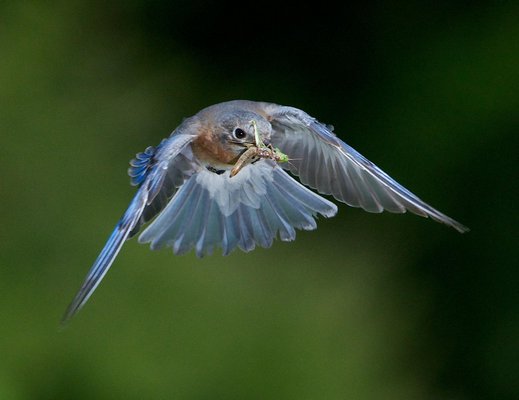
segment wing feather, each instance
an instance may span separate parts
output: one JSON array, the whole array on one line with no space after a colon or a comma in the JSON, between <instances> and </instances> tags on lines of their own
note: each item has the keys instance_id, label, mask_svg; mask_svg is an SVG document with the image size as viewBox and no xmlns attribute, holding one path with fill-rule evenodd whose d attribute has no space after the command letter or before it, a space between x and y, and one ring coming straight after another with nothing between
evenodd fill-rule
<instances>
[{"instance_id":1,"label":"wing feather","mask_svg":"<svg viewBox=\"0 0 519 400\"><path fill-rule=\"evenodd\" d=\"M355 207L360 207L369 212L381 212L385 210L396 213L402 213L408 211L421 216L428 217L452 227L460 232L466 232L468 228L430 206L397 182L374 164L338 138L330 129L299 109L269 104L264 104L264 108L273 128L272 143L291 159L286 168L299 177L300 181L324 194L331 194L338 200Z\"/></svg>"},{"instance_id":2,"label":"wing feather","mask_svg":"<svg viewBox=\"0 0 519 400\"><path fill-rule=\"evenodd\" d=\"M145 210L150 204L156 207L155 199L161 192L161 188L168 171L167 161L174 159L187 145L193 138L189 135L178 134L161 143L162 154L166 153L171 158L162 157L160 162L155 163L151 161L155 152L155 148L148 148L145 152L137 156L137 161L132 162L130 173L133 183L140 185L139 189L125 212L108 239L104 247L87 274L81 287L67 309L62 319L62 325L66 324L86 303L108 271L124 243L142 222L142 217Z\"/></svg>"}]
</instances>

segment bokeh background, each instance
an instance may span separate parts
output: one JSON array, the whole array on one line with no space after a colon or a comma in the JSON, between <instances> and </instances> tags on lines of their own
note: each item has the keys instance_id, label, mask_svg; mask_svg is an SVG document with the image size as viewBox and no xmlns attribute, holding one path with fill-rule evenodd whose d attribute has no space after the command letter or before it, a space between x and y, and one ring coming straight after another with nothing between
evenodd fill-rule
<instances>
[{"instance_id":1,"label":"bokeh background","mask_svg":"<svg viewBox=\"0 0 519 400\"><path fill-rule=\"evenodd\" d=\"M245 3L238 8L224 1L112 1L9 1L0 4L0 192L0 399L519 399L519 294L517 192L519 81L519 6L517 2L375 2L353 6L275 2ZM133 194L125 169L134 154L166 137L179 122L209 104L237 98L264 100L298 107L334 127L339 136L429 203L473 229L466 235L413 215L370 214L341 204L337 218L320 221L318 231L299 233L295 243L276 242L271 249L198 259L192 254L176 257L168 250L153 252L133 240L127 243L113 267L87 306L65 330L59 330L59 319Z\"/></svg>"}]
</instances>

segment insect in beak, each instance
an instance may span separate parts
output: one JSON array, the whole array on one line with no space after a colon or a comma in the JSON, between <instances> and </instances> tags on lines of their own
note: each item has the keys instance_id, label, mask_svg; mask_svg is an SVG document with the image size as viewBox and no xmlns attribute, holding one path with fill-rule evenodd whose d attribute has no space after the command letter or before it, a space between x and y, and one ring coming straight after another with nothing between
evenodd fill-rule
<instances>
[{"instance_id":1,"label":"insect in beak","mask_svg":"<svg viewBox=\"0 0 519 400\"><path fill-rule=\"evenodd\" d=\"M273 160L277 162L288 162L289 160L287 155L283 153L277 148L270 145L270 141L263 142L259 136L255 120L251 120L250 122L254 129L255 139L255 144L243 144L248 148L240 157L234 166L230 173L230 177L234 176L246 165L252 162L252 160L259 157Z\"/></svg>"}]
</instances>

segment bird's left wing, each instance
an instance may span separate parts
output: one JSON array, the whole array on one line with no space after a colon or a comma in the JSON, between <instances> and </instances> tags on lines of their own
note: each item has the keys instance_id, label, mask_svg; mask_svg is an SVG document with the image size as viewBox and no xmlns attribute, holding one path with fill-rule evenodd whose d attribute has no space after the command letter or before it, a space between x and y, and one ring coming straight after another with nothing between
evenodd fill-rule
<instances>
[{"instance_id":1,"label":"bird's left wing","mask_svg":"<svg viewBox=\"0 0 519 400\"><path fill-rule=\"evenodd\" d=\"M175 182L166 181L170 179L168 172L172 167L172 162L194 138L193 134L177 132L173 134L156 148L148 148L145 152L138 155L129 171L132 178L132 183L140 186L126 211L116 226L98 257L89 271L80 289L66 311L62 319L62 324L66 324L84 305L97 287L107 272L124 243L134 229L142 222L145 210L150 208L161 193L171 190L167 187Z\"/></svg>"},{"instance_id":2,"label":"bird's left wing","mask_svg":"<svg viewBox=\"0 0 519 400\"><path fill-rule=\"evenodd\" d=\"M272 144L277 147L292 160L285 167L299 177L302 183L316 189L321 193L333 195L336 199L355 207L360 207L369 212L381 212L385 210L396 213L402 213L408 211L421 216L428 217L452 227L460 232L466 232L468 228L430 206L397 182L375 165L351 147L342 141L333 133L331 128L321 123L301 110L295 108L263 103L262 108L273 127Z\"/></svg>"}]
</instances>

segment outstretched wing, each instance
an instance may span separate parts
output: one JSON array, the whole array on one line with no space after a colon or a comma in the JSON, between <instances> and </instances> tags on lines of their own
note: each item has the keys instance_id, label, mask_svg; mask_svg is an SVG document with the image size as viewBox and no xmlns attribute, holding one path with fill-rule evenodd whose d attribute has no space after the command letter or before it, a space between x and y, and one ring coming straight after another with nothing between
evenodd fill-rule
<instances>
[{"instance_id":1,"label":"outstretched wing","mask_svg":"<svg viewBox=\"0 0 519 400\"><path fill-rule=\"evenodd\" d=\"M302 183L316 189L321 193L333 195L336 199L354 207L360 207L369 212L381 212L385 210L396 213L411 212L424 217L428 217L452 227L460 232L466 232L468 228L428 205L355 150L342 141L326 126L304 112L295 108L268 104L263 107L273 127L272 144L288 155L291 160L286 166L293 174L298 175Z\"/></svg>"},{"instance_id":2,"label":"outstretched wing","mask_svg":"<svg viewBox=\"0 0 519 400\"><path fill-rule=\"evenodd\" d=\"M172 176L170 167L175 159L192 140L193 136L189 134L175 133L163 142L155 149L150 148L136 157L138 158L132 162L132 167L129 172L133 183L140 186L134 198L107 241L104 247L88 273L80 289L66 311L61 324L66 324L84 305L97 287L109 269L123 244L133 231L154 214L159 206L157 202L164 203L163 196L174 191L175 180Z\"/></svg>"},{"instance_id":3,"label":"outstretched wing","mask_svg":"<svg viewBox=\"0 0 519 400\"><path fill-rule=\"evenodd\" d=\"M295 239L295 229L311 230L316 228L315 219L318 213L328 218L336 214L337 208L334 204L306 188L269 160L262 160L246 166L232 179L227 171L219 175L203 169L192 175L176 193L166 207L138 238L140 243L151 243L152 249L168 246L172 247L176 254L182 254L194 248L198 256L210 254L220 246L226 255L237 247L245 251L251 251L255 246L270 247L274 238L279 234L280 240L289 241Z\"/></svg>"}]
</instances>

